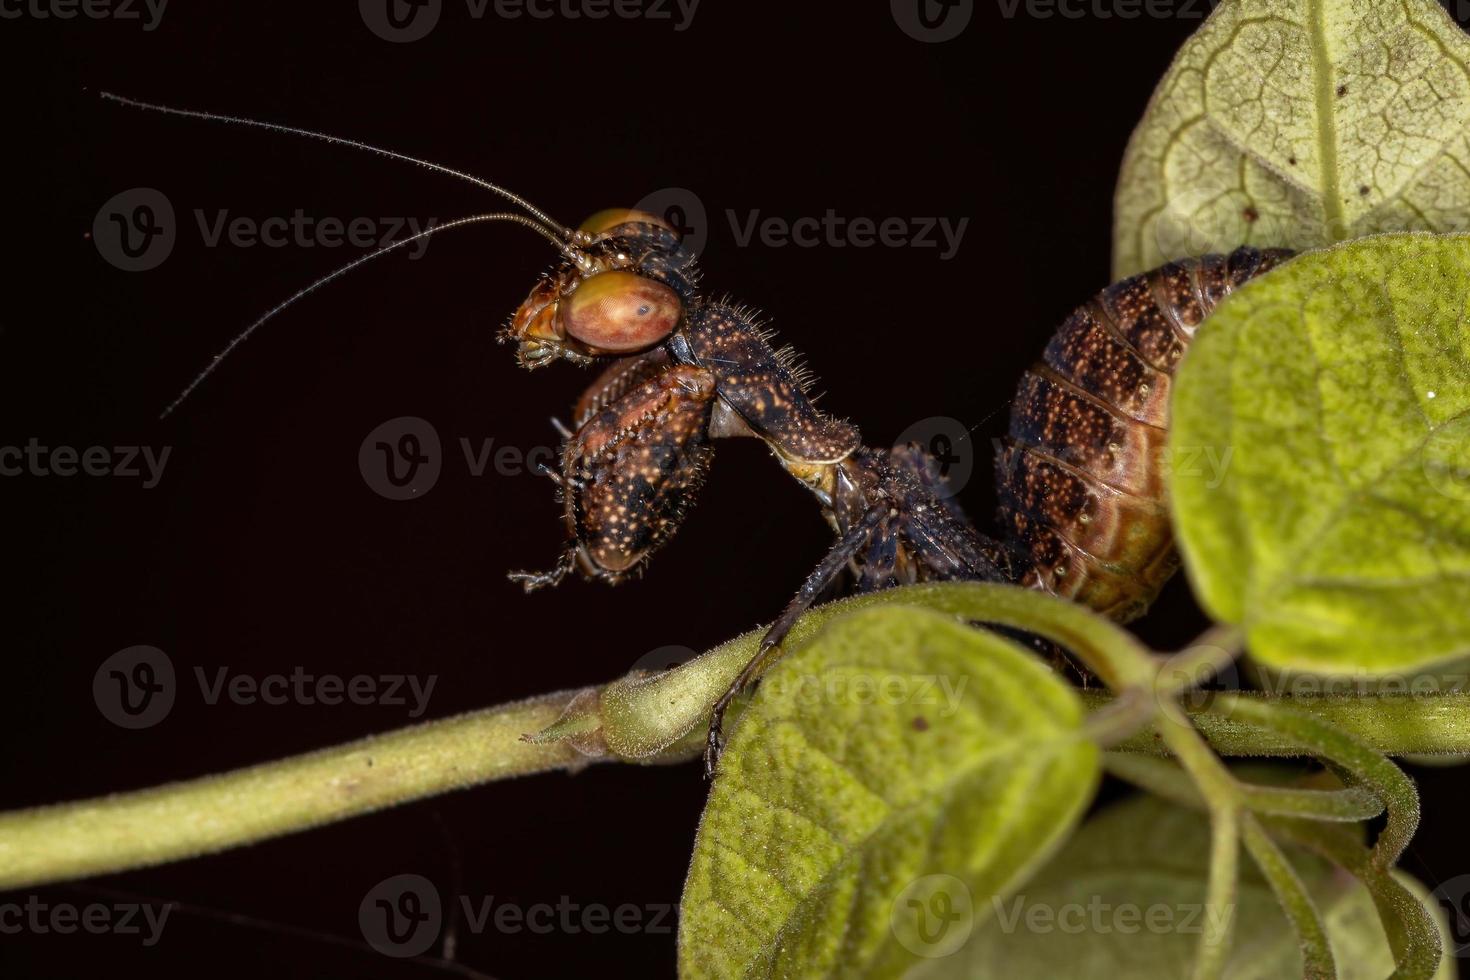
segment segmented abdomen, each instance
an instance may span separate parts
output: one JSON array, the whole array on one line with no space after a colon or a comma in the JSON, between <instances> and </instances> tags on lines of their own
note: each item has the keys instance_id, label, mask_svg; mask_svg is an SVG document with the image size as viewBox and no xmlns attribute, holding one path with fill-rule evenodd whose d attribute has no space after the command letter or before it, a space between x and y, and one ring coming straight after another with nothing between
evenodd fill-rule
<instances>
[{"instance_id":1,"label":"segmented abdomen","mask_svg":"<svg viewBox=\"0 0 1470 980\"><path fill-rule=\"evenodd\" d=\"M1292 256L1290 250L1243 247L1230 254L1180 260L1114 284L1074 311L1054 336L1040 362L1024 375L1013 403L1009 434L997 456L1000 529L1027 568L1020 583L1069 597L1123 622L1142 614L1177 567L1164 484L1164 457L1172 376L1197 327L1232 290Z\"/></svg>"}]
</instances>

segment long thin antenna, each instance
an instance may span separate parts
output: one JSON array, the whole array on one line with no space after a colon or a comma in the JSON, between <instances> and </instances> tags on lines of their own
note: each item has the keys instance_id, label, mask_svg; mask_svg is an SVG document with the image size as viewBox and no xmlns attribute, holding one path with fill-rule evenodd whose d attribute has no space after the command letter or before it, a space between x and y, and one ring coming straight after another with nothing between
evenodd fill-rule
<instances>
[{"instance_id":1,"label":"long thin antenna","mask_svg":"<svg viewBox=\"0 0 1470 980\"><path fill-rule=\"evenodd\" d=\"M299 128L243 117L179 108L136 100L108 92L100 92L100 98L129 107L171 115L241 125L301 136L372 153L388 158L413 164L462 179L499 195L522 208L545 225L560 232L563 240L573 235L573 230L561 224L523 198L503 187L466 173L425 160L357 141Z\"/></svg>"},{"instance_id":2,"label":"long thin antenna","mask_svg":"<svg viewBox=\"0 0 1470 980\"><path fill-rule=\"evenodd\" d=\"M234 337L161 413L160 420L166 418L180 405L213 373L223 360L265 323L304 297L367 262L436 233L476 224L497 221L511 222L533 228L566 252L568 246L550 231L529 218L516 213L489 213L459 218L439 224L363 255L312 282L269 310Z\"/></svg>"}]
</instances>

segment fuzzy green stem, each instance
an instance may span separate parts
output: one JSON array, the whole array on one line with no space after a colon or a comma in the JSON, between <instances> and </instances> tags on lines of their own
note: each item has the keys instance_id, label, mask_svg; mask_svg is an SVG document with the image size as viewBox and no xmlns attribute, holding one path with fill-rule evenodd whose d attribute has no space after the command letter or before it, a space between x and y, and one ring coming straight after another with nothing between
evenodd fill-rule
<instances>
[{"instance_id":1,"label":"fuzzy green stem","mask_svg":"<svg viewBox=\"0 0 1470 980\"><path fill-rule=\"evenodd\" d=\"M139 791L0 814L0 889L143 867L260 841L471 785L548 770L574 770L598 760L650 763L677 762L697 756L710 705L754 652L762 631L752 631L674 670L495 707L249 768ZM1098 640L1095 616L1049 597L1012 588L965 583L896 589L825 605L804 616L787 639L787 650L798 651L834 616L887 603L919 605L971 619L1039 628L1038 619L1090 649L1093 665L1129 689L1128 701L1102 725L1114 741L1145 721L1175 681L1220 659L1220 651L1187 651L1157 678L1158 691L1143 698L1138 692L1158 665L1126 634L1109 626ZM1470 754L1470 694L1448 694L1425 697L1302 698L1301 709L1386 754ZM1306 755L1305 746L1253 726L1205 713L1194 718L1216 751L1228 756ZM1128 738L1119 748L1167 755L1164 741L1150 733ZM1111 699L1100 692L1083 692L1091 707L1101 707Z\"/></svg>"},{"instance_id":2,"label":"fuzzy green stem","mask_svg":"<svg viewBox=\"0 0 1470 980\"><path fill-rule=\"evenodd\" d=\"M1470 754L1470 693L1448 692L1424 695L1342 695L1275 698L1254 692L1241 692L1238 698L1285 703L1386 755L1420 755L1450 758ZM1218 754L1235 757L1283 757L1311 755L1310 747L1292 737L1209 712L1206 705L1187 711L1193 721ZM1144 731L1112 747L1125 751L1163 754L1168 750L1156 733ZM1113 696L1101 691L1086 691L1080 696L1094 711L1114 701ZM1200 692L1208 698L1212 692Z\"/></svg>"},{"instance_id":3,"label":"fuzzy green stem","mask_svg":"<svg viewBox=\"0 0 1470 980\"><path fill-rule=\"evenodd\" d=\"M139 791L0 814L0 890L158 864L251 843L479 783L555 769L579 768L589 760L568 742L537 746L521 740L523 733L552 725L578 692L562 692L419 725L287 759Z\"/></svg>"},{"instance_id":4,"label":"fuzzy green stem","mask_svg":"<svg viewBox=\"0 0 1470 980\"><path fill-rule=\"evenodd\" d=\"M1430 980L1438 971L1442 954L1441 936L1429 910L1388 870L1378 867L1372 855L1346 826L1318 823L1288 818L1273 818L1265 822L1273 836L1312 850L1331 861L1361 881L1368 890L1377 909L1396 962L1396 969L1389 980Z\"/></svg>"},{"instance_id":5,"label":"fuzzy green stem","mask_svg":"<svg viewBox=\"0 0 1470 980\"><path fill-rule=\"evenodd\" d=\"M1357 780L1376 794L1388 810L1387 822L1373 850L1374 864L1385 873L1395 864L1414 835L1420 816L1419 798L1413 783L1406 774L1380 753L1305 712L1278 701L1251 699L1230 695L1220 698L1213 710L1239 721L1244 721L1288 737L1304 745L1317 757L1348 772Z\"/></svg>"},{"instance_id":6,"label":"fuzzy green stem","mask_svg":"<svg viewBox=\"0 0 1470 980\"><path fill-rule=\"evenodd\" d=\"M1255 863L1269 882L1278 901L1290 920L1298 939L1302 955L1304 980L1333 980L1337 975L1336 965L1323 920L1304 883L1276 843L1264 830L1254 816L1245 814L1242 823L1242 840Z\"/></svg>"},{"instance_id":7,"label":"fuzzy green stem","mask_svg":"<svg viewBox=\"0 0 1470 980\"><path fill-rule=\"evenodd\" d=\"M1210 922L1226 922L1224 929L1206 931L1202 936L1193 974L1194 980L1213 980L1223 975L1230 948L1233 917L1223 915L1234 910L1238 884L1239 839L1242 804L1234 779L1208 744L1190 724L1176 704L1165 704L1159 712L1155 727L1167 746L1178 758L1205 802L1210 817L1211 849L1206 896L1207 908L1213 911Z\"/></svg>"},{"instance_id":8,"label":"fuzzy green stem","mask_svg":"<svg viewBox=\"0 0 1470 980\"><path fill-rule=\"evenodd\" d=\"M1384 810L1384 806L1375 795L1362 787L1353 786L1341 789L1309 789L1238 782L1238 788L1243 805L1254 814L1295 817L1334 822L1359 822L1374 818ZM1184 806L1203 809L1205 803L1192 782L1173 760L1143 754L1116 751L1105 753L1104 762L1108 772L1152 794Z\"/></svg>"},{"instance_id":9,"label":"fuzzy green stem","mask_svg":"<svg viewBox=\"0 0 1470 980\"><path fill-rule=\"evenodd\" d=\"M407 728L339 746L211 776L136 791L0 814L0 890L155 865L261 841L472 785L549 770L576 770L594 761L665 762L694 758L710 705L755 651L762 632L756 630L721 646L681 668L651 677L626 678L606 686L557 693ZM974 592L958 587L911 597L898 589L826 605L805 616L788 637L788 649L797 649L834 616L870 606L914 602L960 615L982 615L995 586Z\"/></svg>"}]
</instances>

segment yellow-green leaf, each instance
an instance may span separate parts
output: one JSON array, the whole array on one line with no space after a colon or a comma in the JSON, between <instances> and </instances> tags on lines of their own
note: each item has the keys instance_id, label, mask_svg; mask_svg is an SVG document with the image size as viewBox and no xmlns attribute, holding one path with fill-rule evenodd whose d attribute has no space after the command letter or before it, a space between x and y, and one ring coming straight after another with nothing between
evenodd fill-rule
<instances>
[{"instance_id":1,"label":"yellow-green leaf","mask_svg":"<svg viewBox=\"0 0 1470 980\"><path fill-rule=\"evenodd\" d=\"M1068 980L1172 980L1190 975L1204 921L1210 840L1207 817L1153 798L1140 797L1112 806L1085 824L1025 886L1003 902L960 952L910 971L909 980L1064 977ZM1322 915L1341 980L1382 980L1393 972L1393 958L1370 894L1359 882L1312 855L1288 849L1288 855ZM1296 937L1268 884L1247 861L1234 909L1234 941L1225 975L1228 980L1295 980L1304 974ZM1438 978L1453 979L1452 945L1448 943ZM1415 896L1433 908L1421 885L1400 875Z\"/></svg>"},{"instance_id":2,"label":"yellow-green leaf","mask_svg":"<svg viewBox=\"0 0 1470 980\"><path fill-rule=\"evenodd\" d=\"M1232 295L1211 318L1181 365L1174 402L1170 486L1181 549L1196 591L1215 618L1245 626L1252 655L1275 669L1386 676L1470 654L1470 236L1406 234L1373 237L1300 257ZM1223 472L1190 463L1203 453L1225 462Z\"/></svg>"},{"instance_id":3,"label":"yellow-green leaf","mask_svg":"<svg viewBox=\"0 0 1470 980\"><path fill-rule=\"evenodd\" d=\"M681 908L679 951L681 975L695 977L892 977L922 958L953 952L991 909L991 897L1008 894L1057 846L1088 804L1099 776L1098 749L1080 732L1084 711L1074 692L1028 652L1002 638L932 611L893 606L856 613L831 623L808 649L772 670L734 732L701 823Z\"/></svg>"},{"instance_id":4,"label":"yellow-green leaf","mask_svg":"<svg viewBox=\"0 0 1470 980\"><path fill-rule=\"evenodd\" d=\"M1241 244L1308 248L1380 232L1422 230L1445 232L1470 229L1470 39L1433 0L1224 0L1181 50L1159 85L1127 149L1115 198L1114 267L1119 278L1185 255L1230 250Z\"/></svg>"}]
</instances>

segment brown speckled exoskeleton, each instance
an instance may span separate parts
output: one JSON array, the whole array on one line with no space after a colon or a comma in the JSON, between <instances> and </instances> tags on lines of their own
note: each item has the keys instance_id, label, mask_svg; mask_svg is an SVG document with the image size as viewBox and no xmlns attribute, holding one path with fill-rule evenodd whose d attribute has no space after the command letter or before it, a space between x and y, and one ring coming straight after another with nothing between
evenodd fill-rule
<instances>
[{"instance_id":1,"label":"brown speckled exoskeleton","mask_svg":"<svg viewBox=\"0 0 1470 980\"><path fill-rule=\"evenodd\" d=\"M1002 536L1023 558L1019 583L1069 597L1124 623L1143 613L1178 566L1164 488L1164 457L1172 376L1198 326L1231 291L1291 257L1289 250L1242 247L1230 254L1184 259L1117 282L1077 308L1054 334L1040 361L1024 374L1012 403L1009 432L996 458Z\"/></svg>"},{"instance_id":2,"label":"brown speckled exoskeleton","mask_svg":"<svg viewBox=\"0 0 1470 980\"><path fill-rule=\"evenodd\" d=\"M1020 383L997 464L1000 540L981 535L942 489L938 465L915 446L890 450L864 446L855 426L817 410L789 349L777 350L749 309L700 296L694 259L667 221L633 209L601 212L573 231L503 188L445 167L355 142L256 121L103 97L136 107L293 133L392 157L465 179L510 200L525 212L479 215L447 222L359 258L293 295L240 333L164 412L174 409L234 347L283 308L350 269L430 234L489 221L522 223L553 242L563 257L535 286L503 332L527 369L566 359L581 365L611 361L578 402L554 479L562 491L568 546L549 572L511 574L529 590L559 583L572 571L613 584L638 571L676 531L703 478L715 438L754 437L765 441L783 468L813 492L838 539L765 634L758 652L714 708L705 757L710 773L721 749L724 711L779 657L780 643L800 614L846 572L856 593L924 581L982 580L1018 583L1074 599L1123 622L1142 614L1177 566L1164 495L1163 460L1172 374L1198 326L1230 291L1290 257L1288 250L1251 248L1170 263L1107 288L1070 315Z\"/></svg>"},{"instance_id":3,"label":"brown speckled exoskeleton","mask_svg":"<svg viewBox=\"0 0 1470 980\"><path fill-rule=\"evenodd\" d=\"M960 578L1012 579L1007 550L977 534L959 511L934 492L938 476L922 453L866 449L855 426L817 411L789 351L774 349L750 310L698 296L694 264L671 229L656 216L625 211L599 213L578 229L583 255L566 258L541 279L502 335L517 344L521 364L538 368L560 358L586 364L629 336L640 336L649 349L619 358L593 383L577 407L563 451L561 473L551 474L562 487L568 546L553 568L543 573L512 573L528 590L559 583L573 569L597 581L619 582L637 570L674 532L708 465L711 439L752 436L763 439L786 469L814 491L840 540L769 633L765 650L772 650L797 616L849 565L862 592L904 582ZM637 302L610 301L623 290L638 290ZM583 289L601 298L585 300Z\"/></svg>"}]
</instances>

